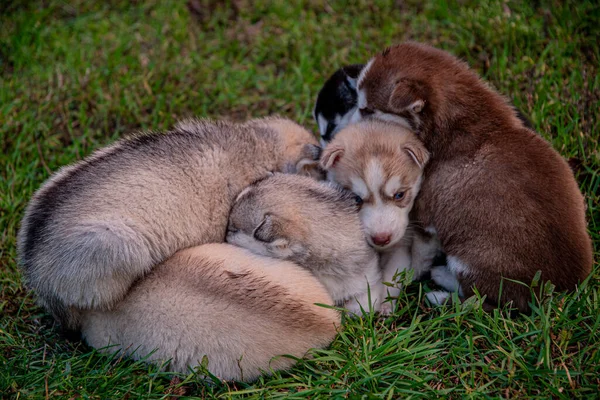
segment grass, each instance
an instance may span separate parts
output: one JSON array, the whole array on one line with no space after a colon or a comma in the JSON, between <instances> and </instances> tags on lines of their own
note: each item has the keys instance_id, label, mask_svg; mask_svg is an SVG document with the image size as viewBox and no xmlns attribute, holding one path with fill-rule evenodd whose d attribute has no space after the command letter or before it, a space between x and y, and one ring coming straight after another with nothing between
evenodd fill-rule
<instances>
[{"instance_id":1,"label":"grass","mask_svg":"<svg viewBox=\"0 0 600 400\"><path fill-rule=\"evenodd\" d=\"M448 49L465 60L530 116L538 131L571 163L586 199L589 225L598 258L600 239L600 8L596 2L522 1L432 1L282 2L232 0L225 3L196 0L172 2L148 1L19 1L0 4L0 234L0 396L11 398L154 398L176 396L235 398L473 397L592 398L600 392L600 291L598 261L591 277L573 294L548 293L536 302L532 315L511 319L505 310L486 315L473 303L432 310L422 300L428 283L409 285L399 300L399 310L387 320L370 317L348 323L329 349L316 352L313 360L300 362L293 370L248 384L203 380L198 374L172 375L142 363L102 356L78 341L63 336L23 287L15 260L15 237L24 208L33 191L54 171L129 132L141 129L167 129L178 118L194 115L240 119L277 113L293 118L316 131L310 114L317 91L328 75L341 65L363 61L389 44L408 39L424 41Z\"/></svg>"}]
</instances>

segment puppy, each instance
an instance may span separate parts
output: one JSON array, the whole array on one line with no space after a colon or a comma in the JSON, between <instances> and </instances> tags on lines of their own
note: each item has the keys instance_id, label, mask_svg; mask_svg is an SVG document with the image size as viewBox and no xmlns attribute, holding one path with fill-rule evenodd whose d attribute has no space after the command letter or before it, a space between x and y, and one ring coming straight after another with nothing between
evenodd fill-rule
<instances>
[{"instance_id":1,"label":"puppy","mask_svg":"<svg viewBox=\"0 0 600 400\"><path fill-rule=\"evenodd\" d=\"M431 159L425 170L421 192L415 207L416 217L430 233L435 231L447 256L449 270L459 281L446 279L450 288L460 287L466 296L472 296L476 287L491 307L510 302L521 311L527 311L531 293L527 286L516 282L531 283L537 271L541 271L541 281L550 281L560 290L572 290L589 275L592 267L592 249L590 237L587 233L583 198L569 166L551 146L532 130L525 128L506 99L481 80L467 65L446 52L422 44L405 43L390 48L375 56L363 69L358 80L358 109L355 119L376 118L395 122L415 130L431 154Z\"/></svg>"},{"instance_id":2,"label":"puppy","mask_svg":"<svg viewBox=\"0 0 600 400\"><path fill-rule=\"evenodd\" d=\"M384 291L376 253L368 246L360 224L355 196L323 182L300 176L277 174L252 185L240 193L235 202L231 212L226 240L230 243L246 248L257 254L292 261L312 272L326 287L336 304L345 307L353 314L361 314L361 308L369 312L369 294L373 310L379 311Z\"/></svg>"},{"instance_id":3,"label":"puppy","mask_svg":"<svg viewBox=\"0 0 600 400\"><path fill-rule=\"evenodd\" d=\"M327 80L319 92L317 98L313 112L314 117L320 130L321 143L324 147L327 142L332 140L337 133L351 122L353 114L357 111L358 96L356 85L357 79L364 66L363 64L355 64L340 68ZM532 124L528 117L523 114L520 110L513 106L517 116L527 128L534 129Z\"/></svg>"},{"instance_id":4,"label":"puppy","mask_svg":"<svg viewBox=\"0 0 600 400\"><path fill-rule=\"evenodd\" d=\"M180 249L209 242L222 242L225 236L228 216L232 202L242 189L273 171L284 171L311 174L317 167L320 151L317 140L305 129L290 121L278 118L269 118L241 124L195 120L183 121L167 134L151 133L120 141L111 146L97 151L87 158L56 173L35 193L26 210L18 237L19 260L28 286L36 291L40 302L68 329L78 328L78 311L84 309L107 309L124 297L133 282Z\"/></svg>"},{"instance_id":5,"label":"puppy","mask_svg":"<svg viewBox=\"0 0 600 400\"><path fill-rule=\"evenodd\" d=\"M326 347L336 335L336 327L340 325L340 316L336 311L315 305L315 303L332 304L332 299L320 282L306 270L290 262L255 255L243 249L225 244L207 244L180 251L152 270L148 275L133 286L128 294L110 310L82 311L82 334L87 343L105 353L120 352L133 358L163 364L167 370L185 373L202 363L206 356L208 371L223 380L253 381L263 372L269 374L272 370L287 369L296 362L290 357L276 357L284 354L302 358L309 349Z\"/></svg>"},{"instance_id":6,"label":"puppy","mask_svg":"<svg viewBox=\"0 0 600 400\"><path fill-rule=\"evenodd\" d=\"M343 67L339 69L327 80L318 94L313 113L313 115L318 125L321 137L321 144L324 145L332 139L338 131L349 123L352 116L356 110L357 101L356 80L363 66L362 64L356 64Z\"/></svg>"},{"instance_id":7,"label":"puppy","mask_svg":"<svg viewBox=\"0 0 600 400\"><path fill-rule=\"evenodd\" d=\"M395 273L411 267L412 241L417 232L409 230L409 214L421 187L423 170L429 159L428 151L411 131L397 125L374 120L361 122L349 126L342 130L324 150L321 159L321 167L327 171L329 178L357 195L362 205L359 214L369 245L381 253L381 262L384 282L394 282ZM414 265L416 278L423 274L433 260L420 260ZM390 297L398 297L399 287L388 288ZM384 313L388 313L395 307L393 302L384 303Z\"/></svg>"}]
</instances>

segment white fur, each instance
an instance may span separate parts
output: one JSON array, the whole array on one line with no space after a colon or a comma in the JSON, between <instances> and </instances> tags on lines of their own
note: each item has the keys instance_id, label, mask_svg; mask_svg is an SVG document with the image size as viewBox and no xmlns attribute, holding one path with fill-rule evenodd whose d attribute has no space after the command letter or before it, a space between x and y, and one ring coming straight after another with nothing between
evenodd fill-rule
<instances>
[{"instance_id":1,"label":"white fur","mask_svg":"<svg viewBox=\"0 0 600 400\"><path fill-rule=\"evenodd\" d=\"M458 291L461 295L462 290L455 274L445 266L437 266L431 269L431 277L434 282L445 289L450 292Z\"/></svg>"},{"instance_id":2,"label":"white fur","mask_svg":"<svg viewBox=\"0 0 600 400\"><path fill-rule=\"evenodd\" d=\"M428 238L420 234L416 233L412 244L412 267L414 271L414 279L419 279L423 274L431 269L433 260L438 252L442 248L436 235L434 237Z\"/></svg>"},{"instance_id":3,"label":"white fur","mask_svg":"<svg viewBox=\"0 0 600 400\"><path fill-rule=\"evenodd\" d=\"M384 187L384 193L389 197L393 197L398 190L400 189L401 185L400 177L398 176L392 176L387 182Z\"/></svg>"},{"instance_id":4,"label":"white fur","mask_svg":"<svg viewBox=\"0 0 600 400\"><path fill-rule=\"evenodd\" d=\"M470 272L469 268L455 256L448 256L447 259L448 268L455 274L469 274Z\"/></svg>"},{"instance_id":5,"label":"white fur","mask_svg":"<svg viewBox=\"0 0 600 400\"><path fill-rule=\"evenodd\" d=\"M431 277L434 282L445 289L449 292L458 292L459 296L463 296L463 291L457 278L458 273L463 274L469 273L469 270L467 266L454 256L448 256L447 259L448 266L437 266L431 270Z\"/></svg>"},{"instance_id":6,"label":"white fur","mask_svg":"<svg viewBox=\"0 0 600 400\"><path fill-rule=\"evenodd\" d=\"M365 66L361 71L358 77L357 82L357 88L360 88L361 85L363 80L364 80L372 65L374 61L374 58L372 58Z\"/></svg>"},{"instance_id":7,"label":"white fur","mask_svg":"<svg viewBox=\"0 0 600 400\"><path fill-rule=\"evenodd\" d=\"M381 197L380 192L382 187L388 188L396 190L399 185L400 181L399 177L392 177L386 184L385 175L381 163L376 159L372 159L368 162L365 172L365 182L369 192L368 196L362 198L373 198L372 204L364 204L359 213L367 236L369 243L375 247L371 237L381 234L391 234L390 243L382 248L376 247L380 250L391 247L398 243L403 237L409 222L409 214L411 207L400 208L395 203L388 201L384 201ZM352 177L351 182L357 181L361 178Z\"/></svg>"},{"instance_id":8,"label":"white fur","mask_svg":"<svg viewBox=\"0 0 600 400\"><path fill-rule=\"evenodd\" d=\"M381 187L384 183L384 172L380 162L374 158L368 162L365 172L365 179L368 187L371 192L376 199L379 197L379 192Z\"/></svg>"},{"instance_id":9,"label":"white fur","mask_svg":"<svg viewBox=\"0 0 600 400\"><path fill-rule=\"evenodd\" d=\"M369 190L364 180L357 176L352 176L350 179L352 186L352 192L362 198L360 199L366 200L369 198L370 194Z\"/></svg>"},{"instance_id":10,"label":"white fur","mask_svg":"<svg viewBox=\"0 0 600 400\"><path fill-rule=\"evenodd\" d=\"M353 115L358 108L357 107L353 107L346 113L342 115L338 114L336 116L334 121L336 126L332 133L332 137L339 131L344 128L352 122L352 119Z\"/></svg>"},{"instance_id":11,"label":"white fur","mask_svg":"<svg viewBox=\"0 0 600 400\"><path fill-rule=\"evenodd\" d=\"M431 235L437 236L437 231L433 225L431 225L425 228L425 232Z\"/></svg>"},{"instance_id":12,"label":"white fur","mask_svg":"<svg viewBox=\"0 0 600 400\"><path fill-rule=\"evenodd\" d=\"M392 298L389 302L384 302L381 306L380 313L386 315L390 314L395 308L396 300L400 293L401 287L395 282L394 277L399 273L411 267L411 250L409 245L399 245L382 254L381 260L382 272L382 281L385 282L390 283L394 286L383 285L383 294L382 298L390 297Z\"/></svg>"},{"instance_id":13,"label":"white fur","mask_svg":"<svg viewBox=\"0 0 600 400\"><path fill-rule=\"evenodd\" d=\"M319 113L318 117L317 115L317 120L321 136L325 135L329 121L321 114Z\"/></svg>"},{"instance_id":14,"label":"white fur","mask_svg":"<svg viewBox=\"0 0 600 400\"><path fill-rule=\"evenodd\" d=\"M443 305L450 299L451 295L449 292L441 291L433 291L426 294L426 298L428 299L431 304L440 306Z\"/></svg>"},{"instance_id":15,"label":"white fur","mask_svg":"<svg viewBox=\"0 0 600 400\"><path fill-rule=\"evenodd\" d=\"M382 112L378 110L374 110L374 112L371 116L380 120L395 123L409 129L413 129L412 128L409 122L404 118L394 114L386 113Z\"/></svg>"}]
</instances>

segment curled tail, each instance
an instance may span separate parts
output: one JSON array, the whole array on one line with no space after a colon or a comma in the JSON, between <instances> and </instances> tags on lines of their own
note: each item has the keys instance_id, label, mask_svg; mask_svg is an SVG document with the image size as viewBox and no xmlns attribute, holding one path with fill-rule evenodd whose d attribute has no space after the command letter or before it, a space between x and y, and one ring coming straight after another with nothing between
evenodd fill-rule
<instances>
[{"instance_id":1,"label":"curled tail","mask_svg":"<svg viewBox=\"0 0 600 400\"><path fill-rule=\"evenodd\" d=\"M19 252L20 262L27 285L37 293L40 303L48 309L66 328L77 329L79 324L78 310L91 309L107 309L123 298L135 280L144 275L160 260L153 260L150 243L138 230L121 221L96 221L76 222L71 225L63 224L55 224L44 229L37 229L25 219L19 235Z\"/></svg>"}]
</instances>

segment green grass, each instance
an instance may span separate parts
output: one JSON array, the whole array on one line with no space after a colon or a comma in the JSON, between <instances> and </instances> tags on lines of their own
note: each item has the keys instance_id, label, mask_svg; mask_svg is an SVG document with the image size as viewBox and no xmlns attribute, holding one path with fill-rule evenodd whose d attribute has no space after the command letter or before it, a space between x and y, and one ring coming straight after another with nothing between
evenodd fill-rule
<instances>
[{"instance_id":1,"label":"green grass","mask_svg":"<svg viewBox=\"0 0 600 400\"><path fill-rule=\"evenodd\" d=\"M215 1L166 2L152 1L19 1L0 4L0 235L0 398L126 398L175 396L222 397L427 397L489 397L592 398L600 391L600 291L598 262L592 275L575 294L548 293L529 316L510 319L505 311L485 314L473 303L432 310L421 300L428 284L411 284L401 296L397 313L385 320L370 317L348 323L328 350L316 351L314 359L250 385L168 374L141 363L101 356L78 341L65 338L23 288L16 263L15 237L26 203L36 188L54 171L129 132L141 129L166 129L178 118L194 115L242 119L276 113L291 117L316 131L311 112L316 93L328 75L341 65L363 61L389 44L408 39L430 42L463 58L531 117L538 131L564 156L570 159L587 202L589 227L598 257L600 222L600 9L596 2L496 2L390 1L328 2L314 0L294 3L234 0L222 5Z\"/></svg>"}]
</instances>

